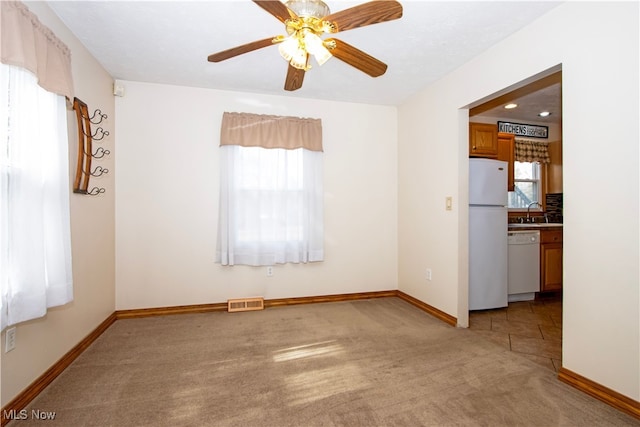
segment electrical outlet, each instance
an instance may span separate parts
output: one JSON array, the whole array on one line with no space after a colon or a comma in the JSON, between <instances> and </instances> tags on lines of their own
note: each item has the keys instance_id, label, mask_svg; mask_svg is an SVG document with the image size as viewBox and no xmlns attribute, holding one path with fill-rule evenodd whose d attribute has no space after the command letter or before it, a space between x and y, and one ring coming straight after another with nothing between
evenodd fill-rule
<instances>
[{"instance_id":1,"label":"electrical outlet","mask_svg":"<svg viewBox=\"0 0 640 427\"><path fill-rule=\"evenodd\" d=\"M426 279L430 281L431 279L432 281L432 271L431 269L427 269L426 272Z\"/></svg>"},{"instance_id":2,"label":"electrical outlet","mask_svg":"<svg viewBox=\"0 0 640 427\"><path fill-rule=\"evenodd\" d=\"M16 344L16 329L14 326L13 328L7 329L5 337L5 353L7 353L15 348Z\"/></svg>"},{"instance_id":3,"label":"electrical outlet","mask_svg":"<svg viewBox=\"0 0 640 427\"><path fill-rule=\"evenodd\" d=\"M273 267L271 266L267 266L267 276L269 277L273 276Z\"/></svg>"}]
</instances>

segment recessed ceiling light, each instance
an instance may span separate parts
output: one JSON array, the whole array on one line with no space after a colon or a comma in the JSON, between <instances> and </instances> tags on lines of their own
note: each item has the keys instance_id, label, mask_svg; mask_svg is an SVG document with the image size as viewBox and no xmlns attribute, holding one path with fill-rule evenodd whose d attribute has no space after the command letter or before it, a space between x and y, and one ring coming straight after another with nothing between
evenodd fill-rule
<instances>
[{"instance_id":1,"label":"recessed ceiling light","mask_svg":"<svg viewBox=\"0 0 640 427\"><path fill-rule=\"evenodd\" d=\"M512 109L517 107L518 105L514 103L512 103L505 105L504 108L507 109Z\"/></svg>"},{"instance_id":2,"label":"recessed ceiling light","mask_svg":"<svg viewBox=\"0 0 640 427\"><path fill-rule=\"evenodd\" d=\"M543 111L538 114L538 116L542 117L546 117L552 114L548 111Z\"/></svg>"}]
</instances>

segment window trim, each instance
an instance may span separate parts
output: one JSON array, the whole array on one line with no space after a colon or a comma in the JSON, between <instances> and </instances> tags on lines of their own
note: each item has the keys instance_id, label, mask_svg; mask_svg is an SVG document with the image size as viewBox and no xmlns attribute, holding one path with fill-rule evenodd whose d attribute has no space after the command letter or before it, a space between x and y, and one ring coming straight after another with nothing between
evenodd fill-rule
<instances>
[{"instance_id":1,"label":"window trim","mask_svg":"<svg viewBox=\"0 0 640 427\"><path fill-rule=\"evenodd\" d=\"M508 207L508 212L520 213L529 211L541 213L545 211L546 207L545 199L546 191L546 164L539 162L520 162L523 163L537 163L538 167L537 174L539 179L518 179L514 177L514 189L518 182L537 182L539 187L538 190L538 199L536 202L540 205L534 205L529 209L525 207ZM515 161L514 163L514 169L515 167Z\"/></svg>"}]
</instances>

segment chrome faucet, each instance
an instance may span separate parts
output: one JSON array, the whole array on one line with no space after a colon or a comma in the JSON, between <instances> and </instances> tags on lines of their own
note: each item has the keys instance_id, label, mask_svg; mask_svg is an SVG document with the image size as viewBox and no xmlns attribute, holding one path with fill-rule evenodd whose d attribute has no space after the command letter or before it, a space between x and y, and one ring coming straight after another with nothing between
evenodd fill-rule
<instances>
[{"instance_id":1,"label":"chrome faucet","mask_svg":"<svg viewBox=\"0 0 640 427\"><path fill-rule=\"evenodd\" d=\"M539 202L535 201L529 204L527 208L527 217L526 222L529 223L531 222L530 211L531 206L536 204L542 208L542 206Z\"/></svg>"}]
</instances>

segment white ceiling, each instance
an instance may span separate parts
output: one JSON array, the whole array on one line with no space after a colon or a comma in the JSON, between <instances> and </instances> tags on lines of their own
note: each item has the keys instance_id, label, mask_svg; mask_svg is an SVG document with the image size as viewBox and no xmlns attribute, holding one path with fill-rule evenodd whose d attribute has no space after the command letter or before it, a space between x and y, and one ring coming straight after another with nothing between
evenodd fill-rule
<instances>
[{"instance_id":1,"label":"white ceiling","mask_svg":"<svg viewBox=\"0 0 640 427\"><path fill-rule=\"evenodd\" d=\"M48 1L52 9L115 79L340 101L388 105L398 105L415 93L463 64L558 5L560 2L530 1L400 1L405 11L401 19L346 31L335 36L388 64L387 74L377 78L372 78L335 58L307 72L301 89L290 93L283 89L287 64L279 55L276 47L268 47L218 63L207 62L208 55L228 48L285 33L283 24L249 0L223 1ZM332 13L357 5L364 1L327 0Z\"/></svg>"},{"instance_id":2,"label":"white ceiling","mask_svg":"<svg viewBox=\"0 0 640 427\"><path fill-rule=\"evenodd\" d=\"M556 83L532 93L520 97L510 98L508 102L517 104L516 109L504 109L505 102L476 116L484 116L494 118L500 118L507 121L512 121L522 123L532 123L530 122L561 124L562 120L562 101L561 97L562 87L561 83ZM547 111L552 114L546 117L539 117L538 114L543 111Z\"/></svg>"}]
</instances>

